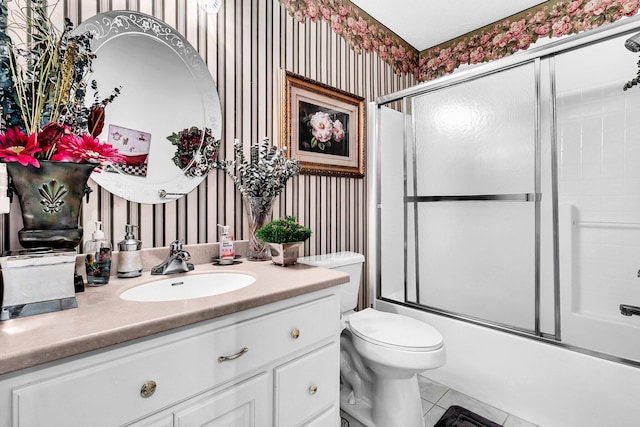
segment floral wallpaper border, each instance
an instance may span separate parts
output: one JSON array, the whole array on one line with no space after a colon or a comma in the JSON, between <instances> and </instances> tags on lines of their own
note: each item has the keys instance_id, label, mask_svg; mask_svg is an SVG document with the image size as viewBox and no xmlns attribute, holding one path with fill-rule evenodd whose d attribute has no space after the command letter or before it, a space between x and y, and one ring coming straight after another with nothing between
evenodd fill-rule
<instances>
[{"instance_id":1,"label":"floral wallpaper border","mask_svg":"<svg viewBox=\"0 0 640 427\"><path fill-rule=\"evenodd\" d=\"M427 81L451 73L462 65L482 63L501 58L526 49L540 38L575 34L614 22L626 16L634 16L638 12L640 0L593 0L549 1L508 18L432 48L419 52L348 0L279 0L299 23L308 19L314 22L320 19L329 23L333 31L344 38L356 52L375 52L399 74L411 73L419 81Z\"/></svg>"}]
</instances>

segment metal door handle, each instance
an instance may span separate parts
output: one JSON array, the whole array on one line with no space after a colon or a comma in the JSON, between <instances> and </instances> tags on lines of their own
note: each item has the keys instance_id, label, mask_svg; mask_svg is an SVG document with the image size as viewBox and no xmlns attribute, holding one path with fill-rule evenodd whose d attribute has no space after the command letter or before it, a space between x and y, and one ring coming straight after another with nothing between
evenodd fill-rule
<instances>
[{"instance_id":1,"label":"metal door handle","mask_svg":"<svg viewBox=\"0 0 640 427\"><path fill-rule=\"evenodd\" d=\"M227 361L235 360L236 359L240 357L247 352L248 352L248 349L249 348L245 347L238 352L238 353L228 356L221 356L218 358L218 362L221 363Z\"/></svg>"}]
</instances>

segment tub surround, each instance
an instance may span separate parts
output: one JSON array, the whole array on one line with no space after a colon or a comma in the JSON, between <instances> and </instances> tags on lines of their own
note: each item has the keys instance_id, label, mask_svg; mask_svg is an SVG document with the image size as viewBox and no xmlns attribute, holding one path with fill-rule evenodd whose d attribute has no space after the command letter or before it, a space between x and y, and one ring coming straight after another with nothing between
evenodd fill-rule
<instances>
[{"instance_id":1,"label":"tub surround","mask_svg":"<svg viewBox=\"0 0 640 427\"><path fill-rule=\"evenodd\" d=\"M346 273L324 269L320 275L317 268L304 265L297 265L284 268L270 262L246 262L225 266L217 266L210 263L211 258L216 256L217 244L184 246L191 254L195 265L195 271L170 276L175 277L213 272L240 273L252 275L257 279L254 284L239 290L215 296L168 302L133 302L120 299L119 295L126 290L141 284L167 276L151 276L148 268L166 257L166 251L154 249L143 254L143 272L141 277L127 279L111 278L109 284L95 288L86 288L85 292L76 294L79 308L0 322L0 340L3 344L3 350L0 356L0 375L12 372L174 329L327 288L348 282L350 276Z\"/></svg>"},{"instance_id":2,"label":"tub surround","mask_svg":"<svg viewBox=\"0 0 640 427\"><path fill-rule=\"evenodd\" d=\"M566 427L635 426L640 416L640 407L634 397L640 393L640 370L634 367L575 352L559 347L442 316L416 310L377 300L376 308L382 310L414 317L436 327L442 334L447 346L448 361L442 368L423 373L425 377L541 426L548 427Z\"/></svg>"}]
</instances>

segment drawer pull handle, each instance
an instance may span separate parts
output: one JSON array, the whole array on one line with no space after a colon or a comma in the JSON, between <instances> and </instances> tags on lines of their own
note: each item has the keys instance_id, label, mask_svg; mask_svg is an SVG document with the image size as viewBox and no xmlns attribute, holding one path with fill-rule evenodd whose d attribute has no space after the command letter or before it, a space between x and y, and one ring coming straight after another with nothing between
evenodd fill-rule
<instances>
[{"instance_id":1,"label":"drawer pull handle","mask_svg":"<svg viewBox=\"0 0 640 427\"><path fill-rule=\"evenodd\" d=\"M309 388L309 392L311 395L315 395L317 393L318 389L319 388L315 385L313 385Z\"/></svg>"},{"instance_id":2,"label":"drawer pull handle","mask_svg":"<svg viewBox=\"0 0 640 427\"><path fill-rule=\"evenodd\" d=\"M155 381L149 380L151 381L148 381L144 384L143 385L140 390L140 394L143 398L147 398L153 395L156 390L157 385Z\"/></svg>"},{"instance_id":3,"label":"drawer pull handle","mask_svg":"<svg viewBox=\"0 0 640 427\"><path fill-rule=\"evenodd\" d=\"M300 335L300 330L296 328L294 328L291 332L291 337L294 339L298 339Z\"/></svg>"},{"instance_id":4,"label":"drawer pull handle","mask_svg":"<svg viewBox=\"0 0 640 427\"><path fill-rule=\"evenodd\" d=\"M240 357L247 352L248 352L248 349L249 348L245 347L242 349L237 353L230 356L221 356L218 358L218 362L221 363L227 361L235 360L236 359Z\"/></svg>"}]
</instances>

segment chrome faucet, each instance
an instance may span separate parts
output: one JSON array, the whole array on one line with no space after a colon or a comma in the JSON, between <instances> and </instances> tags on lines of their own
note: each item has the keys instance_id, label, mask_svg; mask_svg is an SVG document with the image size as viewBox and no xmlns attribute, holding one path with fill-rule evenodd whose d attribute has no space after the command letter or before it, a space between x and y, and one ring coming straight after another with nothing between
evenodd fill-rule
<instances>
[{"instance_id":1,"label":"chrome faucet","mask_svg":"<svg viewBox=\"0 0 640 427\"><path fill-rule=\"evenodd\" d=\"M620 304L620 306L619 306L621 314L625 316L640 315L640 307L636 306L633 306L625 304Z\"/></svg>"},{"instance_id":2,"label":"chrome faucet","mask_svg":"<svg viewBox=\"0 0 640 427\"><path fill-rule=\"evenodd\" d=\"M175 240L170 245L170 252L166 260L151 269L151 275L166 275L191 271L194 270L194 265L188 262L191 258L190 253L187 251L182 249L182 240Z\"/></svg>"}]
</instances>

